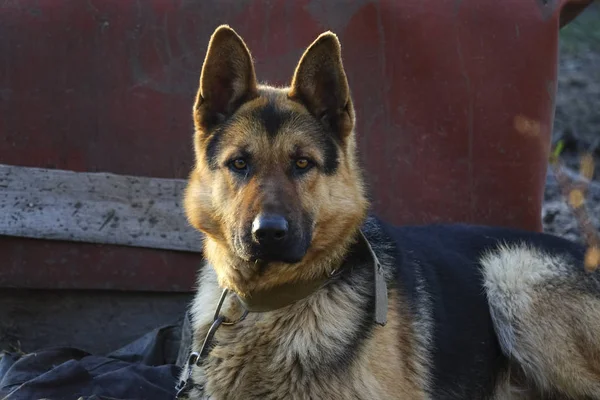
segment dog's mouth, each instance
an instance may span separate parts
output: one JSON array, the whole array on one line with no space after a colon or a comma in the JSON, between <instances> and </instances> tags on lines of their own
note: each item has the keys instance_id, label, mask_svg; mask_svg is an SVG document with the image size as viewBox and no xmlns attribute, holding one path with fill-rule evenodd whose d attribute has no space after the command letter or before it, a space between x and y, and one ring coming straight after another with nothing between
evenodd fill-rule
<instances>
[{"instance_id":1,"label":"dog's mouth","mask_svg":"<svg viewBox=\"0 0 600 400\"><path fill-rule=\"evenodd\" d=\"M248 260L253 263L262 264L276 263L293 264L301 262L305 255L307 251L301 252L265 252L260 250L250 254Z\"/></svg>"},{"instance_id":2,"label":"dog's mouth","mask_svg":"<svg viewBox=\"0 0 600 400\"><path fill-rule=\"evenodd\" d=\"M252 244L241 251L236 251L239 257L251 263L262 263L260 264L274 263L293 264L301 262L308 250L308 246L301 244L296 244L289 246L283 245L279 247L266 248L262 246Z\"/></svg>"},{"instance_id":3,"label":"dog's mouth","mask_svg":"<svg viewBox=\"0 0 600 400\"><path fill-rule=\"evenodd\" d=\"M270 264L274 263L291 264L300 263L307 253L310 245L310 239L305 237L291 237L276 243L268 244L264 244L258 243L251 238L249 234L244 237L234 241L234 251L238 257L247 262L258 264Z\"/></svg>"}]
</instances>

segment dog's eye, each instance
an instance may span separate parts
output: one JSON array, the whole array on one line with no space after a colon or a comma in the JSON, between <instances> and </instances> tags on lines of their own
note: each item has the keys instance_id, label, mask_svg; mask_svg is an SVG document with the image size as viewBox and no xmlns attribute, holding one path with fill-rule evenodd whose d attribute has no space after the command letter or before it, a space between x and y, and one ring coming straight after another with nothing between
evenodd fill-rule
<instances>
[{"instance_id":1,"label":"dog's eye","mask_svg":"<svg viewBox=\"0 0 600 400\"><path fill-rule=\"evenodd\" d=\"M233 160L230 164L232 168L233 169L237 171L243 172L244 171L248 168L248 164L247 164L246 160L242 159L243 158L240 158Z\"/></svg>"},{"instance_id":2,"label":"dog's eye","mask_svg":"<svg viewBox=\"0 0 600 400\"><path fill-rule=\"evenodd\" d=\"M293 169L296 175L304 174L305 173L309 171L312 167L314 165L312 161L306 158L299 158L295 160L294 159L293 168Z\"/></svg>"},{"instance_id":3,"label":"dog's eye","mask_svg":"<svg viewBox=\"0 0 600 400\"><path fill-rule=\"evenodd\" d=\"M245 169L247 166L247 164L245 160L241 159L237 159L235 160L234 160L233 164L236 169Z\"/></svg>"},{"instance_id":4,"label":"dog's eye","mask_svg":"<svg viewBox=\"0 0 600 400\"><path fill-rule=\"evenodd\" d=\"M309 165L309 161L305 158L301 158L296 160L295 164L298 169L306 169Z\"/></svg>"}]
</instances>

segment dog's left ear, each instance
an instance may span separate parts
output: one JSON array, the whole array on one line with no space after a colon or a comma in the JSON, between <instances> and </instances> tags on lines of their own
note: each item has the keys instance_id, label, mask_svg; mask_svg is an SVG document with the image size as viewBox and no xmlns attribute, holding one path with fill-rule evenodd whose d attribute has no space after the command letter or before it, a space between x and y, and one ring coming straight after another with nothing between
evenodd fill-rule
<instances>
[{"instance_id":1,"label":"dog's left ear","mask_svg":"<svg viewBox=\"0 0 600 400\"><path fill-rule=\"evenodd\" d=\"M320 120L323 124L341 139L346 138L352 131L354 127L354 111L351 99L349 86L342 62L341 45L336 35L331 32L325 32L318 37L308 48L301 58L294 74L289 94L290 98L302 102L314 116Z\"/></svg>"}]
</instances>

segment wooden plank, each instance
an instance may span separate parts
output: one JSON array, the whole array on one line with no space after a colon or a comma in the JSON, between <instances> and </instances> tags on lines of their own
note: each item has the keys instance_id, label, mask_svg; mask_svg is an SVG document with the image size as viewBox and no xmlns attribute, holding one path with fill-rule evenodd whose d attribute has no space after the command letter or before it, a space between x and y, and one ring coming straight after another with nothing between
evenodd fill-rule
<instances>
[{"instance_id":1,"label":"wooden plank","mask_svg":"<svg viewBox=\"0 0 600 400\"><path fill-rule=\"evenodd\" d=\"M5 165L0 164L0 235L6 235L39 239L62 240L197 252L201 252L201 235L189 225L183 213L181 202L185 181L178 179L166 179L126 176L107 173L85 173Z\"/></svg>"}]
</instances>

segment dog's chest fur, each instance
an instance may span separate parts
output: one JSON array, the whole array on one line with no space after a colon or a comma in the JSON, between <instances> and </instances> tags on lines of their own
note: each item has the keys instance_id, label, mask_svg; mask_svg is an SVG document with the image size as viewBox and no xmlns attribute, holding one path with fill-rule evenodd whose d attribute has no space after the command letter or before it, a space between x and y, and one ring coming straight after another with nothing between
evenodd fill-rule
<instances>
[{"instance_id":1,"label":"dog's chest fur","mask_svg":"<svg viewBox=\"0 0 600 400\"><path fill-rule=\"evenodd\" d=\"M195 367L193 373L194 381L205 386L204 394L192 392L191 398L232 399L306 399L317 398L340 399L387 399L400 391L415 399L422 398L423 392L414 386L422 369L418 361L408 356L400 344L410 347L410 333L406 330L406 338L398 337L404 331L397 326L399 315L387 315L390 322L386 327L373 327L369 303L371 286L361 281L364 277L355 273L347 282L338 282L291 306L278 311L250 315L242 322L233 326L221 326L215 336L215 346L201 367ZM200 277L200 288L192 312L196 347L202 342L211 323L220 292L213 269L208 266ZM226 300L223 315L239 315L239 309L236 300ZM396 297L391 297L390 314L397 312ZM389 371L394 371L394 376L389 375Z\"/></svg>"}]
</instances>

